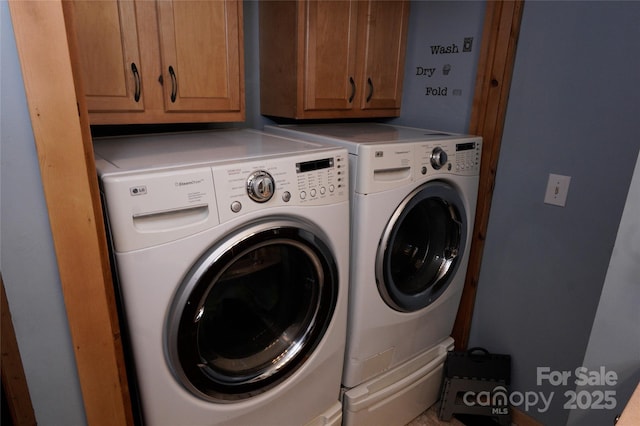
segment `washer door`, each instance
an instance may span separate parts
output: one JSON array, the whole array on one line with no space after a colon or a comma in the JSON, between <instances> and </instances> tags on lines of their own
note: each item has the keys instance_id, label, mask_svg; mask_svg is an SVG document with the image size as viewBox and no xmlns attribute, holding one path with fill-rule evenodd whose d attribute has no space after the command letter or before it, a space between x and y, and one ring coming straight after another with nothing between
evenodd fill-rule
<instances>
[{"instance_id":1,"label":"washer door","mask_svg":"<svg viewBox=\"0 0 640 426\"><path fill-rule=\"evenodd\" d=\"M384 301L395 310L403 312L413 312L430 305L446 290L456 271L465 247L467 236L467 224L464 203L457 190L447 183L440 181L433 181L418 188L406 197L394 212L383 234L378 247L376 262L376 279L379 291Z\"/></svg>"},{"instance_id":2,"label":"washer door","mask_svg":"<svg viewBox=\"0 0 640 426\"><path fill-rule=\"evenodd\" d=\"M221 402L233 402L259 394L277 385L288 377L302 365L320 341L330 323L336 303L339 283L336 263L328 247L311 228L298 222L284 219L273 219L244 229L211 248L191 269L178 291L168 318L166 347L170 365L177 379L192 393L206 400Z\"/></svg>"}]
</instances>

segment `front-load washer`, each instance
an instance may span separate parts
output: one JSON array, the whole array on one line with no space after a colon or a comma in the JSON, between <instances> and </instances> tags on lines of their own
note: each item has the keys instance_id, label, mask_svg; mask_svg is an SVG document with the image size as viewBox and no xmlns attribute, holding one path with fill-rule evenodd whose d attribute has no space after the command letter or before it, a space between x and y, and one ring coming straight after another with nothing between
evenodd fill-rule
<instances>
[{"instance_id":1,"label":"front-load washer","mask_svg":"<svg viewBox=\"0 0 640 426\"><path fill-rule=\"evenodd\" d=\"M476 207L481 151L481 137L374 123L335 123L274 126L266 126L265 131L346 147L349 151L351 182L351 268L348 334L343 383L346 392L343 399L345 424L400 424L411 419L437 400L444 359L454 340L450 338L464 284Z\"/></svg>"},{"instance_id":2,"label":"front-load washer","mask_svg":"<svg viewBox=\"0 0 640 426\"><path fill-rule=\"evenodd\" d=\"M348 152L344 149L241 129L96 139L94 149L112 240L112 247L131 346L143 420L148 425L268 425L341 424L340 388L346 335L349 241Z\"/></svg>"}]
</instances>

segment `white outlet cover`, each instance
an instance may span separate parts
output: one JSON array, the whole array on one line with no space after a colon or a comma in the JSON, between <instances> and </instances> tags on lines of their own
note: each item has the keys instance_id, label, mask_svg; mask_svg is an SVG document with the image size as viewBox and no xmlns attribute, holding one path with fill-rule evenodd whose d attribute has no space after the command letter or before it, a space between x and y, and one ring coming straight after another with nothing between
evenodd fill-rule
<instances>
[{"instance_id":1,"label":"white outlet cover","mask_svg":"<svg viewBox=\"0 0 640 426\"><path fill-rule=\"evenodd\" d=\"M564 207L566 203L571 177L562 175L553 174L549 174L548 182L544 200L544 203Z\"/></svg>"}]
</instances>

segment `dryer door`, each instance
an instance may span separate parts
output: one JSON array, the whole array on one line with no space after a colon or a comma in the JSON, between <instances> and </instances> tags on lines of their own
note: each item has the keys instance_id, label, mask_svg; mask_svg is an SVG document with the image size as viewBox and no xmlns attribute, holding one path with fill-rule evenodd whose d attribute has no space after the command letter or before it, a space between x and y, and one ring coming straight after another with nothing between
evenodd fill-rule
<instances>
[{"instance_id":1,"label":"dryer door","mask_svg":"<svg viewBox=\"0 0 640 426\"><path fill-rule=\"evenodd\" d=\"M393 214L383 234L378 248L376 262L376 279L381 296L390 307L401 312L413 312L430 305L446 290L456 272L465 248L468 227L463 200L457 190L448 183L440 181L432 181L418 188L406 197Z\"/></svg>"},{"instance_id":2,"label":"dryer door","mask_svg":"<svg viewBox=\"0 0 640 426\"><path fill-rule=\"evenodd\" d=\"M192 393L206 400L220 402L233 402L259 394L282 382L300 367L320 341L330 323L336 303L339 283L336 263L328 247L313 229L299 223L284 219L266 221L244 229L211 248L193 266L176 294L167 322L166 345L169 363L176 378Z\"/></svg>"}]
</instances>

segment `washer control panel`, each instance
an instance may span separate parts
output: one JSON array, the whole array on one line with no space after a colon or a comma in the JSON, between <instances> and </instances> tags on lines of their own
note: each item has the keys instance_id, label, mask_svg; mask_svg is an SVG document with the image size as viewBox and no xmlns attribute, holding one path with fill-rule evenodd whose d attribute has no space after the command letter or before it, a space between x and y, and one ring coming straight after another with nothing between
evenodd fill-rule
<instances>
[{"instance_id":1,"label":"washer control panel","mask_svg":"<svg viewBox=\"0 0 640 426\"><path fill-rule=\"evenodd\" d=\"M464 173L466 171L471 173L469 174L478 174L480 169L481 145L480 139L476 141L461 142L455 143L455 162L453 166L456 172L460 172Z\"/></svg>"},{"instance_id":2,"label":"washer control panel","mask_svg":"<svg viewBox=\"0 0 640 426\"><path fill-rule=\"evenodd\" d=\"M346 149L337 148L325 151L286 157L265 159L217 166L212 168L216 196L221 222L232 219L240 214L275 206L316 206L348 201L348 154Z\"/></svg>"},{"instance_id":3,"label":"washer control panel","mask_svg":"<svg viewBox=\"0 0 640 426\"><path fill-rule=\"evenodd\" d=\"M478 175L480 170L481 147L482 143L480 137L447 140L421 143L416 147L416 159L418 162L416 170L418 174L417 177L435 173L450 173L460 175Z\"/></svg>"}]
</instances>

